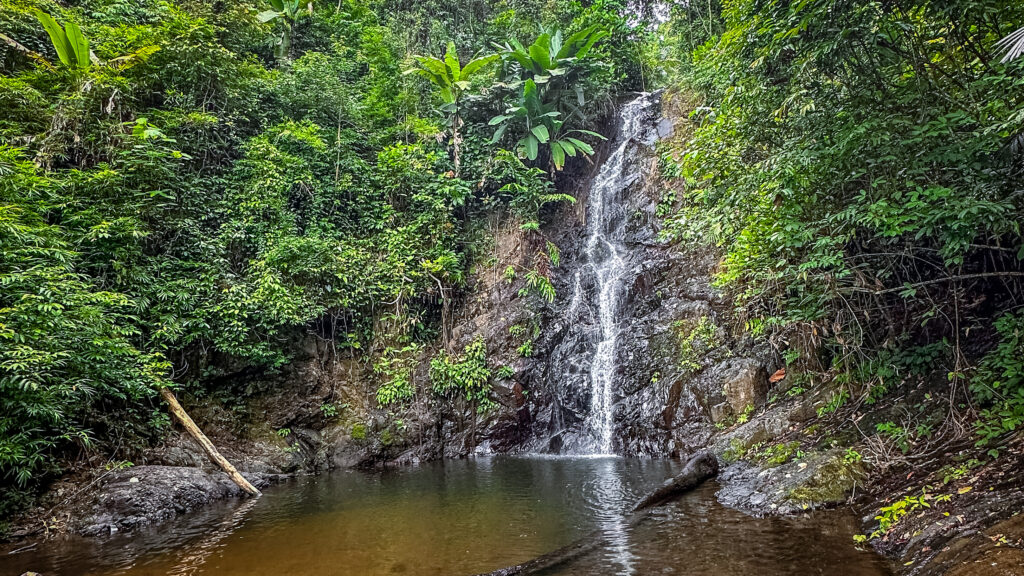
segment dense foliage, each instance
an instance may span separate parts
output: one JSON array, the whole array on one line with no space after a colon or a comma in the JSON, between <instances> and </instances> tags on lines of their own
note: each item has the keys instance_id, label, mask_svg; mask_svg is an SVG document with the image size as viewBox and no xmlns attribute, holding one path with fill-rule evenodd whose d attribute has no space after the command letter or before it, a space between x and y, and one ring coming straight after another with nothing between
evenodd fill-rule
<instances>
[{"instance_id":1,"label":"dense foliage","mask_svg":"<svg viewBox=\"0 0 1024 576\"><path fill-rule=\"evenodd\" d=\"M285 364L295 332L313 328L339 348L364 354L382 377L381 405L400 404L410 397L408 356L444 332L448 304L476 256L469 238L484 211L511 209L513 217L534 223L545 201L572 199L555 193L550 179L551 155L501 153L527 134L510 129L503 141L487 123L517 102L515 81L525 76L515 61L502 55L501 45L533 40L548 29L601 34L560 71L575 77L574 127L589 128L607 110L615 91L632 87L639 54L613 55L597 39L635 34L623 6L613 1L567 2L550 11L546 2L467 2L452 11L449 3L423 2L172 1L1 0L0 10L0 246L0 489L11 495L75 460L95 456L124 458L163 433L169 423L155 393L162 386L187 386L196 395L210 392L224 363L268 369ZM439 91L408 71L452 64Z\"/></svg>"},{"instance_id":2,"label":"dense foliage","mask_svg":"<svg viewBox=\"0 0 1024 576\"><path fill-rule=\"evenodd\" d=\"M0 0L0 419L0 517L6 517L18 498L76 461L129 457L164 434L169 423L156 394L162 386L183 387L196 395L216 394L224 367L272 370L287 363L296 335L309 330L372 367L380 408L400 412L424 390L437 402L466 399L482 411L492 406L490 380L511 370L489 366L483 341L450 352L450 305L476 262L485 216L497 212L516 221L531 246L527 266L507 266L503 278L536 303L555 299L549 275L561 256L539 231L545 205L575 201L562 186L603 138L598 127L620 93L667 82L693 103L693 134L681 149L664 149L664 174L686 184L661 206L668 240L715 239L726 252L719 280L734 295L747 331L770 342L806 381L842 383L828 411L854 398L872 403L913 378L946 377L954 410L973 417L978 440L989 445L1024 423L1024 322L1021 315L1024 198L1019 186L1024 148L1024 58L1014 58L1024 6L1004 0L862 2L851 0L737 0L666 4L609 0L425 1L175 0ZM531 357L539 326L516 325L520 356ZM680 337L684 348L709 337L704 322ZM430 361L429 382L415 381L427 349L444 349Z\"/></svg>"},{"instance_id":3,"label":"dense foliage","mask_svg":"<svg viewBox=\"0 0 1024 576\"><path fill-rule=\"evenodd\" d=\"M1024 120L1024 68L1021 61L1001 62L997 43L1024 20L1020 3L993 0L897 2L736 0L675 9L668 41L675 76L692 92L695 133L685 149L665 150L665 171L688 184L679 199L666 198L667 237L682 238L711 234L727 251L719 281L733 291L748 329L769 339L781 353L821 381L846 382L851 390L835 397L875 400L921 373L949 379L953 410L963 415L982 413L985 430L1011 430L1023 423L1019 315L1001 316L1021 306L1024 247L1020 225L1024 211L1020 185ZM998 338L1002 341L976 370L973 366Z\"/></svg>"}]
</instances>

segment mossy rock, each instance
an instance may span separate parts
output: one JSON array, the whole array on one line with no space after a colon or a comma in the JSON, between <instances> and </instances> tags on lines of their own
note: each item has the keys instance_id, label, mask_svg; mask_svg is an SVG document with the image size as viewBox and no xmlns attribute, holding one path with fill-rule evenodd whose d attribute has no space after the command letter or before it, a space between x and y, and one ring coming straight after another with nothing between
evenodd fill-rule
<instances>
[{"instance_id":1,"label":"mossy rock","mask_svg":"<svg viewBox=\"0 0 1024 576\"><path fill-rule=\"evenodd\" d=\"M864 465L860 462L847 461L842 452L834 451L827 454L821 463L814 467L808 476L798 485L788 491L787 500L800 505L810 507L833 505L845 502L849 495L857 485L861 483L867 475Z\"/></svg>"}]
</instances>

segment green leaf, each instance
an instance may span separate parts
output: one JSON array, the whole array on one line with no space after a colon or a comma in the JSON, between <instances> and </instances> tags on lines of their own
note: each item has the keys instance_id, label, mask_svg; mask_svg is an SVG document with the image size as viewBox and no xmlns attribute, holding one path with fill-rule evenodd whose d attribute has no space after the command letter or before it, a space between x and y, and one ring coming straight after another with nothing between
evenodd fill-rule
<instances>
[{"instance_id":1,"label":"green leaf","mask_svg":"<svg viewBox=\"0 0 1024 576\"><path fill-rule=\"evenodd\" d=\"M588 156L593 154L594 152L593 148L588 144L582 141L575 138L566 138L578 151Z\"/></svg>"},{"instance_id":2,"label":"green leaf","mask_svg":"<svg viewBox=\"0 0 1024 576\"><path fill-rule=\"evenodd\" d=\"M73 22L68 22L65 27L67 37L76 61L77 68L87 68L90 64L90 53L88 41L82 33L78 25Z\"/></svg>"},{"instance_id":3,"label":"green leaf","mask_svg":"<svg viewBox=\"0 0 1024 576\"><path fill-rule=\"evenodd\" d=\"M512 118L514 116L504 115L500 115L494 117L489 120L488 125L493 126L500 123L504 122Z\"/></svg>"},{"instance_id":4,"label":"green leaf","mask_svg":"<svg viewBox=\"0 0 1024 576\"><path fill-rule=\"evenodd\" d=\"M444 58L444 62L449 72L449 75L452 83L460 81L461 67L454 42L449 41L447 47Z\"/></svg>"},{"instance_id":5,"label":"green leaf","mask_svg":"<svg viewBox=\"0 0 1024 576\"><path fill-rule=\"evenodd\" d=\"M529 54L534 63L540 66L541 70L546 70L553 67L550 58L550 36L547 34L541 34L529 48ZM541 71L535 69L535 73Z\"/></svg>"},{"instance_id":6,"label":"green leaf","mask_svg":"<svg viewBox=\"0 0 1024 576\"><path fill-rule=\"evenodd\" d=\"M445 63L439 59L427 56L417 56L415 57L421 68L427 71L443 80L444 84L449 84L451 80L448 73L448 69Z\"/></svg>"},{"instance_id":7,"label":"green leaf","mask_svg":"<svg viewBox=\"0 0 1024 576\"><path fill-rule=\"evenodd\" d=\"M546 143L550 138L550 136L546 126L542 125L537 125L531 128L532 134L537 138L540 143Z\"/></svg>"},{"instance_id":8,"label":"green leaf","mask_svg":"<svg viewBox=\"0 0 1024 576\"><path fill-rule=\"evenodd\" d=\"M561 30L556 30L552 36L549 45L549 51L557 60L557 54L561 51L562 45L562 34Z\"/></svg>"},{"instance_id":9,"label":"green leaf","mask_svg":"<svg viewBox=\"0 0 1024 576\"><path fill-rule=\"evenodd\" d=\"M461 74L462 78L467 78L469 77L485 66L495 61L501 57L497 53L485 56L479 57L472 60L463 68Z\"/></svg>"},{"instance_id":10,"label":"green leaf","mask_svg":"<svg viewBox=\"0 0 1024 576\"><path fill-rule=\"evenodd\" d=\"M553 141L550 145L552 156L552 160L557 170L561 170L561 169L565 162L565 153L562 147L558 141Z\"/></svg>"},{"instance_id":11,"label":"green leaf","mask_svg":"<svg viewBox=\"0 0 1024 576\"><path fill-rule=\"evenodd\" d=\"M498 128L493 136L490 141L491 144L494 144L498 142L504 134L509 124L502 124Z\"/></svg>"},{"instance_id":12,"label":"green leaf","mask_svg":"<svg viewBox=\"0 0 1024 576\"><path fill-rule=\"evenodd\" d=\"M609 35L606 31L598 31L591 36L586 44L576 52L575 57L581 59L585 57L585 56L593 46L598 41Z\"/></svg>"},{"instance_id":13,"label":"green leaf","mask_svg":"<svg viewBox=\"0 0 1024 576\"><path fill-rule=\"evenodd\" d=\"M537 85L531 78L525 82L523 92L524 100L537 99Z\"/></svg>"},{"instance_id":14,"label":"green leaf","mask_svg":"<svg viewBox=\"0 0 1024 576\"><path fill-rule=\"evenodd\" d=\"M598 138L602 140L608 140L605 136L595 132L587 130L577 129L572 132L577 133L589 135Z\"/></svg>"},{"instance_id":15,"label":"green leaf","mask_svg":"<svg viewBox=\"0 0 1024 576\"><path fill-rule=\"evenodd\" d=\"M557 53L557 58L562 59L574 55L579 46L583 44L588 36L598 28L598 25L593 25L577 32L569 37Z\"/></svg>"},{"instance_id":16,"label":"green leaf","mask_svg":"<svg viewBox=\"0 0 1024 576\"><path fill-rule=\"evenodd\" d=\"M260 12L258 15L257 13L257 18L261 23L265 23L273 20L282 16L283 15L281 11L273 10L268 10ZM411 70L405 72L411 72Z\"/></svg>"},{"instance_id":17,"label":"green leaf","mask_svg":"<svg viewBox=\"0 0 1024 576\"><path fill-rule=\"evenodd\" d=\"M527 158L532 161L538 157L539 149L539 143L537 139L534 135L530 134L525 139L525 146Z\"/></svg>"},{"instance_id":18,"label":"green leaf","mask_svg":"<svg viewBox=\"0 0 1024 576\"><path fill-rule=\"evenodd\" d=\"M524 70L532 71L533 67L533 63L527 52L519 50L514 50L506 53L511 56L517 61Z\"/></svg>"},{"instance_id":19,"label":"green leaf","mask_svg":"<svg viewBox=\"0 0 1024 576\"><path fill-rule=\"evenodd\" d=\"M72 59L74 56L74 52L64 31L56 21L50 15L36 8L33 12L48 34L61 62L69 66L75 65Z\"/></svg>"}]
</instances>

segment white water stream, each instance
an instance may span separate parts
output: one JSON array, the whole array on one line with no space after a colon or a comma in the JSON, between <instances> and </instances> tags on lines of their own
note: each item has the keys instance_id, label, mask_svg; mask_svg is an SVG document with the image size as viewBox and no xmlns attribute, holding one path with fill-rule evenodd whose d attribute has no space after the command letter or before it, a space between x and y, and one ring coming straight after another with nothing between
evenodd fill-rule
<instances>
[{"instance_id":1,"label":"white water stream","mask_svg":"<svg viewBox=\"0 0 1024 576\"><path fill-rule=\"evenodd\" d=\"M622 206L622 192L639 177L635 171L630 170L629 151L635 151L636 143L647 129L645 112L652 104L650 97L644 94L621 107L620 116L620 128L614 150L604 162L591 187L588 204L585 256L587 265L576 272L575 287L571 308L575 308L582 300L580 275L587 267L594 274L596 285L593 305L596 309L600 328L600 336L590 369L591 391L591 407L587 425L593 438L591 452L598 454L613 454L613 386L616 345L620 330L618 314L623 281L628 272L625 257L625 217ZM571 317L575 317L575 310L570 310Z\"/></svg>"}]
</instances>

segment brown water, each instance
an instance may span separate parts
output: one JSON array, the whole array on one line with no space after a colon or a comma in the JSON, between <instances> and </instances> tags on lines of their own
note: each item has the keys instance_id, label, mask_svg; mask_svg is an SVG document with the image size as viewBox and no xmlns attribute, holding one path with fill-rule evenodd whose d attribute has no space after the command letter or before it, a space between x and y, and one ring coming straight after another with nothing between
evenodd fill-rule
<instances>
[{"instance_id":1,"label":"brown water","mask_svg":"<svg viewBox=\"0 0 1024 576\"><path fill-rule=\"evenodd\" d=\"M597 529L604 534L601 547L552 573L563 575L646 574L725 575L754 574L758 576L824 574L879 576L890 574L879 556L854 549L851 538L858 525L851 516L833 511L796 518L756 519L717 504L713 482L654 513L645 521L629 527L621 514L643 494L680 469L675 461L605 458L525 458L495 457L433 463L376 474L345 472L300 480L270 488L260 500L224 503L193 516L133 534L100 539L71 538L45 543L31 551L0 557L0 576L34 570L47 576L205 574L224 576L281 575L437 575L456 576L489 571L549 552Z\"/></svg>"}]
</instances>

